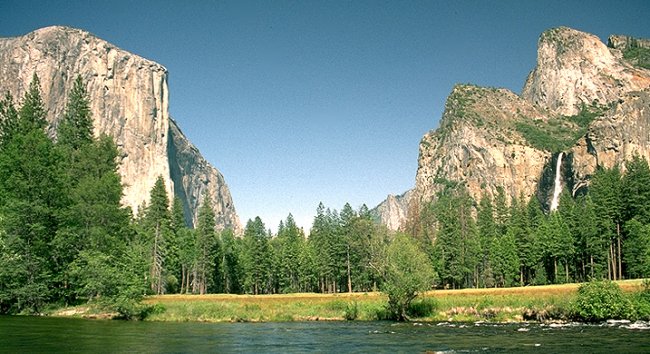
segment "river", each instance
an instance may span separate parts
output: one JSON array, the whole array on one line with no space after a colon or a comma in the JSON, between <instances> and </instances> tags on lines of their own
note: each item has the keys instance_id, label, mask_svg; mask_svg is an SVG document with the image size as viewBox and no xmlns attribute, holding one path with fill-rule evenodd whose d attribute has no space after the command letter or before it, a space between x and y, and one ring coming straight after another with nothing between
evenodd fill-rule
<instances>
[{"instance_id":1,"label":"river","mask_svg":"<svg viewBox=\"0 0 650 354\"><path fill-rule=\"evenodd\" d=\"M512 353L530 352L543 353L650 353L650 325L646 323L607 323L599 325L570 324L566 325L469 323L465 324L435 323L347 322L232 323L178 323L132 322L39 317L0 317L0 352L23 353L81 352L86 353L102 353L106 352L169 353L199 352L224 353L238 352L253 353L301 353L308 352L341 353L449 352Z\"/></svg>"}]
</instances>

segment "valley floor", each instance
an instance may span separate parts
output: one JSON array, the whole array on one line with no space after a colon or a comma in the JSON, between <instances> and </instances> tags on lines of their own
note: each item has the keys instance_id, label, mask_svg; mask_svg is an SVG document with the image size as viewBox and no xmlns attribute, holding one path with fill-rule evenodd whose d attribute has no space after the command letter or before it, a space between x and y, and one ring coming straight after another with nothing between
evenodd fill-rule
<instances>
[{"instance_id":1,"label":"valley floor","mask_svg":"<svg viewBox=\"0 0 650 354\"><path fill-rule=\"evenodd\" d=\"M208 322L269 322L292 321L320 321L354 319L359 320L383 320L387 314L384 309L387 299L382 293L353 293L323 294L307 293L264 295L239 295L219 294L197 295L164 295L147 297L144 302L158 309L147 317L146 321L160 321L183 322L191 321ZM562 320L568 318L580 284L555 285L502 288L446 290L433 290L419 297L413 306L412 320L421 321L433 321L466 322L478 321L507 322ZM51 316L106 318L111 315L99 313L89 307L65 308L52 312ZM617 282L623 291L628 293L641 289L641 280L626 280Z\"/></svg>"}]
</instances>

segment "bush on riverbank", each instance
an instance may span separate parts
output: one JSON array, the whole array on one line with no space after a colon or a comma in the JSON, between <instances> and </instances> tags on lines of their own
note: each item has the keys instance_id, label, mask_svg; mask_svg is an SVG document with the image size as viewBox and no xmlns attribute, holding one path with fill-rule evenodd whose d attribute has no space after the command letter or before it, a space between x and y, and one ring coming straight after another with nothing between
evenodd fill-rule
<instances>
[{"instance_id":1,"label":"bush on riverbank","mask_svg":"<svg viewBox=\"0 0 650 354\"><path fill-rule=\"evenodd\" d=\"M617 283L609 282L593 281L580 286L576 303L576 317L581 320L588 322L597 322L609 319L627 319L633 316L634 309L629 298L625 297Z\"/></svg>"}]
</instances>

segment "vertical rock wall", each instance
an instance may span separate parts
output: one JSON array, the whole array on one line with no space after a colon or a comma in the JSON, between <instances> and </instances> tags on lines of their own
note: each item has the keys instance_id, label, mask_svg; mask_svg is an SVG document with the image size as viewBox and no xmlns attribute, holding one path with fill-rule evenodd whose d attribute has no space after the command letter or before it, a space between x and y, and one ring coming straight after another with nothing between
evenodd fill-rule
<instances>
[{"instance_id":1,"label":"vertical rock wall","mask_svg":"<svg viewBox=\"0 0 650 354\"><path fill-rule=\"evenodd\" d=\"M63 114L68 94L77 75L82 76L89 94L95 134L105 133L113 137L120 151L119 171L125 184L123 202L135 211L146 201L157 177L163 176L170 195L184 196L183 189L200 189L204 187L190 187L192 183L199 183L199 179L181 174L188 173L205 174L206 187L214 198L215 208L223 212L217 222L220 227L239 227L239 222L227 187L220 173L202 158L195 148L193 153L202 166L183 170L178 178L172 178L169 157L170 141L187 139L180 132L175 140L169 136L174 130L169 115L169 95L166 69L161 65L123 50L82 30L57 26L37 30L21 37L0 39L0 92L10 91L17 101L23 96L35 72L40 77L43 99L48 111L49 133L55 138L58 123ZM194 219L196 203L184 200L190 214L189 221ZM178 181L188 180L187 185L177 186Z\"/></svg>"}]
</instances>

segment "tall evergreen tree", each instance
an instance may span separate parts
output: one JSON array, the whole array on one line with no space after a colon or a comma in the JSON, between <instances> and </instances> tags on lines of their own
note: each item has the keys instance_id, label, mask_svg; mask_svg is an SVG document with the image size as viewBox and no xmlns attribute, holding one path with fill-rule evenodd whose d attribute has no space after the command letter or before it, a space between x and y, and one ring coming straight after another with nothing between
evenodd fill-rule
<instances>
[{"instance_id":1,"label":"tall evergreen tree","mask_svg":"<svg viewBox=\"0 0 650 354\"><path fill-rule=\"evenodd\" d=\"M265 229L265 225L258 216L253 220L249 220L245 228L243 240L242 257L242 265L244 273L244 290L248 293L259 294L268 292L267 285L267 281L269 277L270 259L269 239Z\"/></svg>"},{"instance_id":2,"label":"tall evergreen tree","mask_svg":"<svg viewBox=\"0 0 650 354\"><path fill-rule=\"evenodd\" d=\"M623 213L621 173L617 165L610 169L602 168L597 169L591 181L589 193L594 203L595 210L598 220L598 226L601 231L601 235L608 241L609 248L608 253L608 278L611 280L619 279L622 274L620 256L621 234L622 229Z\"/></svg>"},{"instance_id":3,"label":"tall evergreen tree","mask_svg":"<svg viewBox=\"0 0 650 354\"><path fill-rule=\"evenodd\" d=\"M304 237L295 222L293 215L289 214L284 223L281 222L278 232L277 239L279 246L278 254L279 266L279 284L281 292L297 292L300 288L299 272L300 264L299 260L300 250L304 241Z\"/></svg>"},{"instance_id":4,"label":"tall evergreen tree","mask_svg":"<svg viewBox=\"0 0 650 354\"><path fill-rule=\"evenodd\" d=\"M81 76L79 74L76 78L69 96L64 116L58 127L57 136L57 144L67 146L73 149L79 149L85 145L89 145L93 139L93 123L91 118L90 105L88 94L84 86Z\"/></svg>"},{"instance_id":5,"label":"tall evergreen tree","mask_svg":"<svg viewBox=\"0 0 650 354\"><path fill-rule=\"evenodd\" d=\"M627 221L635 218L643 224L650 224L650 168L647 161L638 155L634 155L631 161L626 162L626 172L622 179L621 189L624 208L623 209L623 220Z\"/></svg>"},{"instance_id":6,"label":"tall evergreen tree","mask_svg":"<svg viewBox=\"0 0 650 354\"><path fill-rule=\"evenodd\" d=\"M0 152L2 151L4 146L8 143L13 135L18 131L19 119L18 112L13 101L12 95L8 92L7 92L4 98L0 102Z\"/></svg>"},{"instance_id":7,"label":"tall evergreen tree","mask_svg":"<svg viewBox=\"0 0 650 354\"><path fill-rule=\"evenodd\" d=\"M494 217L494 210L491 199L488 195L483 195L479 203L477 214L478 241L479 261L475 277L475 282L477 286L486 287L494 285L494 277L493 270L490 263L490 252L492 241L496 238L497 232L497 226Z\"/></svg>"},{"instance_id":8,"label":"tall evergreen tree","mask_svg":"<svg viewBox=\"0 0 650 354\"><path fill-rule=\"evenodd\" d=\"M197 289L200 294L205 294L209 288L215 287L215 280L214 276L218 274L219 261L220 257L220 247L215 228L215 215L209 195L206 193L204 197L198 213L198 219L196 231L197 258L196 263L196 277Z\"/></svg>"},{"instance_id":9,"label":"tall evergreen tree","mask_svg":"<svg viewBox=\"0 0 650 354\"><path fill-rule=\"evenodd\" d=\"M438 230L435 248L435 252L437 272L444 284L456 288L474 285L474 271L478 263L478 239L476 226L472 214L472 206L473 202L463 185L452 188L447 188L439 195L435 207L438 224Z\"/></svg>"},{"instance_id":10,"label":"tall evergreen tree","mask_svg":"<svg viewBox=\"0 0 650 354\"><path fill-rule=\"evenodd\" d=\"M169 203L169 199L162 176L159 176L156 181L150 193L150 202L147 206L144 218L148 242L150 246L150 273L149 273L151 289L155 294L162 294L166 290L165 281L165 259L166 255L168 238L171 232Z\"/></svg>"},{"instance_id":11,"label":"tall evergreen tree","mask_svg":"<svg viewBox=\"0 0 650 354\"><path fill-rule=\"evenodd\" d=\"M236 238L232 230L226 229L221 234L222 256L221 268L222 274L222 280L223 292L228 293L241 293L242 289L241 281L242 273L240 256L241 252L241 239Z\"/></svg>"},{"instance_id":12,"label":"tall evergreen tree","mask_svg":"<svg viewBox=\"0 0 650 354\"><path fill-rule=\"evenodd\" d=\"M0 160L0 220L4 235L3 246L10 257L2 257L3 263L0 268L12 270L10 274L0 273L6 277L1 280L0 308L4 311L38 311L53 297L54 281L53 275L54 263L50 251L51 243L58 228L57 212L63 204L62 185L58 163L60 159L45 132L45 111L41 97L38 77L35 74L19 111L17 129L3 144Z\"/></svg>"}]
</instances>

